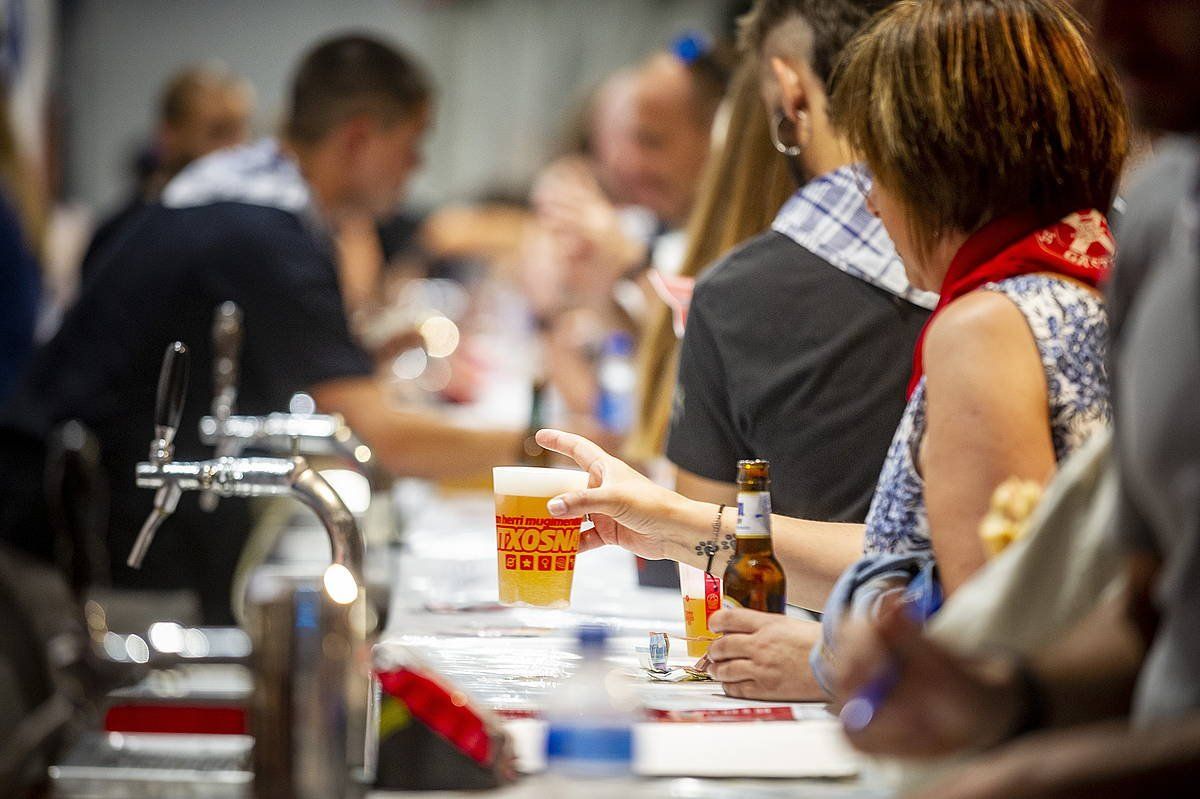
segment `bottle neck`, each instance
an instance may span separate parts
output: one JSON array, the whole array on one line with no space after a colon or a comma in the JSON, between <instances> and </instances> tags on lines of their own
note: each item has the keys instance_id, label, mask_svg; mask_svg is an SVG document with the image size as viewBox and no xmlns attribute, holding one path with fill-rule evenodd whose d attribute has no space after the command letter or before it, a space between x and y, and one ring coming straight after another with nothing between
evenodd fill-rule
<instances>
[{"instance_id":1,"label":"bottle neck","mask_svg":"<svg viewBox=\"0 0 1200 799\"><path fill-rule=\"evenodd\" d=\"M765 540L769 548L771 533L771 501L769 491L743 490L738 492L738 516L736 534L740 548L742 540L758 539Z\"/></svg>"}]
</instances>

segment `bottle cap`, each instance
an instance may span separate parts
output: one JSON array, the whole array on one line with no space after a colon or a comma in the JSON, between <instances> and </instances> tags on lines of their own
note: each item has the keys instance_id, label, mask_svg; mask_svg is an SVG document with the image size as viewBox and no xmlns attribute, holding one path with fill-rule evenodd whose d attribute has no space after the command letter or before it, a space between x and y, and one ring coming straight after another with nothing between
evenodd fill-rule
<instances>
[{"instance_id":1,"label":"bottle cap","mask_svg":"<svg viewBox=\"0 0 1200 799\"><path fill-rule=\"evenodd\" d=\"M577 631L578 642L581 648L592 648L603 647L607 642L609 631L605 626L597 624L584 624L579 627Z\"/></svg>"}]
</instances>

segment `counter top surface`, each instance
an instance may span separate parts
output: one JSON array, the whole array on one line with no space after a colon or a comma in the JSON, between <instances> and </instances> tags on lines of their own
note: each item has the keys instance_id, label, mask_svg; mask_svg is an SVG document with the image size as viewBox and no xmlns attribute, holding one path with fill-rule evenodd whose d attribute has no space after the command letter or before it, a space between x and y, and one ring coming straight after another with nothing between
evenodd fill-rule
<instances>
[{"instance_id":1,"label":"counter top surface","mask_svg":"<svg viewBox=\"0 0 1200 799\"><path fill-rule=\"evenodd\" d=\"M387 626L376 649L376 662L383 666L392 658L416 655L485 706L509 716L525 716L506 724L515 741L521 770L532 774L513 786L488 794L504 799L530 796L613 797L661 796L702 799L721 796L758 797L883 797L888 793L859 777L861 761L843 741L836 721L818 704L755 703L726 697L716 682L665 683L653 681L638 664L635 646L646 644L650 630L683 635L681 599L678 590L638 586L633 555L610 547L579 555L569 610L499 606L492 496L463 493L448 497L432 495L412 503L404 546L393 556L393 588ZM634 760L636 772L679 776L675 778L635 778L566 784L542 772L544 725L535 718L550 691L574 670L573 630L583 622L601 622L614 631L608 658L647 708L670 711L786 708L795 721L639 725L635 733L643 756ZM692 775L648 750L679 751L672 741L680 736L699 735L725 756L704 759ZM823 775L818 779L742 779L750 774L788 776L799 773ZM672 651L672 664L691 664L685 652ZM377 791L374 798L402 795ZM443 799L460 795L439 793Z\"/></svg>"}]
</instances>

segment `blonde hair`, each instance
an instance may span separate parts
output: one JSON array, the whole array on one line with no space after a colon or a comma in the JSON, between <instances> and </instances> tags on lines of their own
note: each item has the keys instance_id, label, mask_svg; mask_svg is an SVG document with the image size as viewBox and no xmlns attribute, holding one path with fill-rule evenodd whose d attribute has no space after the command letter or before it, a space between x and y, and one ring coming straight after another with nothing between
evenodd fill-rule
<instances>
[{"instance_id":1,"label":"blonde hair","mask_svg":"<svg viewBox=\"0 0 1200 799\"><path fill-rule=\"evenodd\" d=\"M1114 70L1091 47L1085 24L1070 6L1053 0L902 0L881 13L850 45L834 76L831 116L882 186L898 198L909 212L909 229L918 247L928 253L938 238L951 231L973 232L995 218L1030 210L1048 219L1083 208L1108 209L1129 144L1127 112Z\"/></svg>"},{"instance_id":2,"label":"blonde hair","mask_svg":"<svg viewBox=\"0 0 1200 799\"><path fill-rule=\"evenodd\" d=\"M743 241L767 229L785 200L797 189L785 159L771 145L768 117L759 93L759 71L757 59L748 58L738 67L726 99L728 126L723 143L713 150L702 177L697 202L687 225L688 248L679 274L696 277L721 255ZM678 357L678 341L673 328L672 310L661 304L651 312L641 338L637 355L639 393L635 425L625 445L625 455L632 460L645 462L661 454L671 414Z\"/></svg>"}]
</instances>

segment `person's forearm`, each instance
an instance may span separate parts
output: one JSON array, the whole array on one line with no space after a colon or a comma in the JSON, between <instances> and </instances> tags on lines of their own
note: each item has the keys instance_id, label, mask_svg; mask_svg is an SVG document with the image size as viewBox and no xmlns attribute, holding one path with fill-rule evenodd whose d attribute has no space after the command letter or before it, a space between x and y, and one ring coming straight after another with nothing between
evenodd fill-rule
<instances>
[{"instance_id":1,"label":"person's forearm","mask_svg":"<svg viewBox=\"0 0 1200 799\"><path fill-rule=\"evenodd\" d=\"M775 514L772 518L774 549L786 573L789 603L820 611L837 579L862 554L863 525L807 521ZM703 545L711 541L719 547L712 561L712 573L721 576L732 555L736 532L737 506L726 507L722 514L719 534L713 531L718 505L681 498L669 512L669 522L664 536L670 558L701 568L709 564Z\"/></svg>"},{"instance_id":2,"label":"person's forearm","mask_svg":"<svg viewBox=\"0 0 1200 799\"><path fill-rule=\"evenodd\" d=\"M788 591L788 602L817 611L822 610L835 583L842 573L862 556L865 526L861 524L808 521L774 514L772 518L775 552L786 572Z\"/></svg>"},{"instance_id":3,"label":"person's forearm","mask_svg":"<svg viewBox=\"0 0 1200 799\"><path fill-rule=\"evenodd\" d=\"M516 463L525 431L494 429L476 429L443 421L428 413L401 411L393 411L392 424L378 426L368 435L367 442L387 469L397 476L417 476L435 479L465 478L486 475L493 466Z\"/></svg>"}]
</instances>

